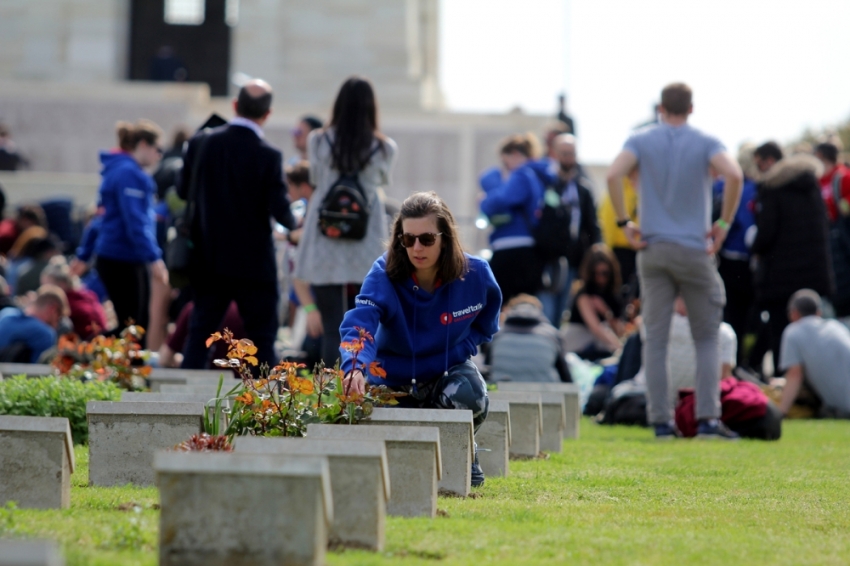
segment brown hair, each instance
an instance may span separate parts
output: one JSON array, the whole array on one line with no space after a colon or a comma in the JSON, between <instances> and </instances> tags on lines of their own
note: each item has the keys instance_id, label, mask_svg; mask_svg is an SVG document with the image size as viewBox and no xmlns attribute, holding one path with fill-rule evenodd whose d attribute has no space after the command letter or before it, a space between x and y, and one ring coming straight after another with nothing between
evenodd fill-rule
<instances>
[{"instance_id":1,"label":"brown hair","mask_svg":"<svg viewBox=\"0 0 850 566\"><path fill-rule=\"evenodd\" d=\"M512 135L504 139L500 145L499 154L506 154L518 152L530 159L538 158L540 151L540 145L535 135L530 132L525 134L518 134Z\"/></svg>"},{"instance_id":2,"label":"brown hair","mask_svg":"<svg viewBox=\"0 0 850 566\"><path fill-rule=\"evenodd\" d=\"M59 286L47 284L40 287L37 292L37 297L33 303L34 307L41 308L51 306L55 306L60 316L67 316L71 313L65 292Z\"/></svg>"},{"instance_id":3,"label":"brown hair","mask_svg":"<svg viewBox=\"0 0 850 566\"><path fill-rule=\"evenodd\" d=\"M143 141L149 145L154 146L163 134L161 128L156 124L150 120L140 119L134 124L120 120L116 125L116 130L119 148L124 151L133 151L137 146L139 142Z\"/></svg>"},{"instance_id":4,"label":"brown hair","mask_svg":"<svg viewBox=\"0 0 850 566\"><path fill-rule=\"evenodd\" d=\"M305 183L310 184L310 175L309 171L310 165L308 161L303 160L293 165L289 166L285 169L286 180L291 184L296 185L304 184Z\"/></svg>"},{"instance_id":5,"label":"brown hair","mask_svg":"<svg viewBox=\"0 0 850 566\"><path fill-rule=\"evenodd\" d=\"M585 254L580 266L579 273L583 283L583 288L591 294L597 294L610 293L615 294L619 293L622 286L622 278L618 261L609 247L601 243L592 245ZM606 264L611 271L611 275L605 288L600 288L597 284L594 275L596 266L602 263Z\"/></svg>"},{"instance_id":6,"label":"brown hair","mask_svg":"<svg viewBox=\"0 0 850 566\"><path fill-rule=\"evenodd\" d=\"M690 87L683 83L672 83L663 88L661 95L661 105L669 114L679 116L686 116L690 111L692 104L692 91Z\"/></svg>"},{"instance_id":7,"label":"brown hair","mask_svg":"<svg viewBox=\"0 0 850 566\"><path fill-rule=\"evenodd\" d=\"M403 201L399 213L394 220L387 254L386 271L391 281L400 282L407 280L415 270L401 241L403 230L403 220L410 218L423 218L432 214L436 217L438 230L441 234L442 249L438 263L437 277L441 279L444 285L464 276L469 269L467 259L460 244L457 226L454 218L446 203L434 192L420 192L413 194Z\"/></svg>"}]
</instances>

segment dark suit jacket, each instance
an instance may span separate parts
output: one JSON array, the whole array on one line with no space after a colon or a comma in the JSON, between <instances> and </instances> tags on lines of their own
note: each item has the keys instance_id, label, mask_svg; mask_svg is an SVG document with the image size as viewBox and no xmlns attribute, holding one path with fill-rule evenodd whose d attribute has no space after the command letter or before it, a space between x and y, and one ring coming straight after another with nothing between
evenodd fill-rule
<instances>
[{"instance_id":1,"label":"dark suit jacket","mask_svg":"<svg viewBox=\"0 0 850 566\"><path fill-rule=\"evenodd\" d=\"M580 175L575 179L577 187L581 212L581 221L578 232L578 241L572 244L570 256L567 258L571 267L578 268L587 250L593 245L601 241L601 232L598 225L596 208L588 179Z\"/></svg>"},{"instance_id":2,"label":"dark suit jacket","mask_svg":"<svg viewBox=\"0 0 850 566\"><path fill-rule=\"evenodd\" d=\"M281 152L261 139L249 128L236 125L225 125L211 131L202 152L198 171L197 206L192 227L192 240L194 244L193 273L196 277L225 276L255 280L276 281L276 268L270 221L270 216L289 229L294 226L282 168L283 156ZM184 165L177 193L184 200L188 196L194 162L201 137L196 135L189 143L184 156Z\"/></svg>"}]
</instances>

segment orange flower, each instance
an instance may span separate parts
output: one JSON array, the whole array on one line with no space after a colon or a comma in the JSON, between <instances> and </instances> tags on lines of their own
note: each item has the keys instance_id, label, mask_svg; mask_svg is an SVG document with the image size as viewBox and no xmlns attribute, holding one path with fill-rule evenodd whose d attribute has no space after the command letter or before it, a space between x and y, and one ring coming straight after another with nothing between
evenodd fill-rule
<instances>
[{"instance_id":1,"label":"orange flower","mask_svg":"<svg viewBox=\"0 0 850 566\"><path fill-rule=\"evenodd\" d=\"M290 390L294 393L311 394L314 392L314 386L311 380L306 379L295 376L289 376L287 380L289 385Z\"/></svg>"},{"instance_id":2,"label":"orange flower","mask_svg":"<svg viewBox=\"0 0 850 566\"><path fill-rule=\"evenodd\" d=\"M355 326L354 328L358 331L361 343L361 345L365 338L371 342L375 342L373 336L365 329L361 327Z\"/></svg>"},{"instance_id":3,"label":"orange flower","mask_svg":"<svg viewBox=\"0 0 850 566\"><path fill-rule=\"evenodd\" d=\"M364 345L362 341L358 339L350 341L340 343L340 347L348 352L352 353L356 353L362 351Z\"/></svg>"},{"instance_id":4,"label":"orange flower","mask_svg":"<svg viewBox=\"0 0 850 566\"><path fill-rule=\"evenodd\" d=\"M209 348L213 343L222 339L223 338L221 333L217 332L214 332L206 341L206 347Z\"/></svg>"},{"instance_id":5,"label":"orange flower","mask_svg":"<svg viewBox=\"0 0 850 566\"><path fill-rule=\"evenodd\" d=\"M386 378L387 374L385 370L381 368L379 362L374 361L369 364L369 373L377 377Z\"/></svg>"},{"instance_id":6,"label":"orange flower","mask_svg":"<svg viewBox=\"0 0 850 566\"><path fill-rule=\"evenodd\" d=\"M235 401L251 406L254 402L254 397L251 392L247 391L242 394L236 397Z\"/></svg>"},{"instance_id":7,"label":"orange flower","mask_svg":"<svg viewBox=\"0 0 850 566\"><path fill-rule=\"evenodd\" d=\"M261 407L262 410L266 410L272 407L273 403L268 399L264 399L262 402Z\"/></svg>"}]
</instances>

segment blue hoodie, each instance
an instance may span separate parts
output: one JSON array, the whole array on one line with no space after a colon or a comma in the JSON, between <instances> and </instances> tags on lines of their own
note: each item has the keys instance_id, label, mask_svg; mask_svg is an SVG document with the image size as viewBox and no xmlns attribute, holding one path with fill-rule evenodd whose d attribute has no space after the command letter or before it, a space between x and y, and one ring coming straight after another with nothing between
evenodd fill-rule
<instances>
[{"instance_id":1,"label":"blue hoodie","mask_svg":"<svg viewBox=\"0 0 850 566\"><path fill-rule=\"evenodd\" d=\"M496 241L506 238L517 238L520 243L522 238L527 238L527 244L513 245L509 247L533 246L532 228L538 224L538 213L545 188L550 176L546 171L545 166L538 162L530 161L512 172L506 181L502 179L501 172L498 168L492 168L484 172L479 179L480 185L487 195L480 205L482 212L487 215L494 228L489 238L493 250L500 248Z\"/></svg>"},{"instance_id":2,"label":"blue hoodie","mask_svg":"<svg viewBox=\"0 0 850 566\"><path fill-rule=\"evenodd\" d=\"M741 192L740 203L723 245L720 255L732 259L747 261L750 257L750 251L745 242L748 230L755 225L754 211L757 194L757 184L754 180L745 177ZM722 199L724 182L721 178L714 183L713 191L717 200Z\"/></svg>"},{"instance_id":3,"label":"blue hoodie","mask_svg":"<svg viewBox=\"0 0 850 566\"><path fill-rule=\"evenodd\" d=\"M100 204L105 210L93 252L98 256L109 259L135 263L151 263L161 258L161 251L156 241L153 202L155 191L155 185L151 177L145 173L131 156L125 153L101 152L100 157L103 168L101 173L102 181L99 191Z\"/></svg>"},{"instance_id":4,"label":"blue hoodie","mask_svg":"<svg viewBox=\"0 0 850 566\"><path fill-rule=\"evenodd\" d=\"M470 270L463 278L437 287L432 295L418 287L413 278L400 283L392 282L386 273L386 255L374 262L355 301L356 307L346 313L340 328L342 341L349 341L358 337L357 327L364 328L374 336L374 343L367 341L358 356L358 365L365 365L368 383L393 387L409 385L414 377L420 383L427 383L443 374L450 367L462 363L477 353L478 345L490 341L499 328L499 315L501 304L501 292L487 263L479 258L467 255ZM388 375L385 379L368 374L369 363L377 360ZM341 348L341 368L348 373L352 368L352 355Z\"/></svg>"}]
</instances>

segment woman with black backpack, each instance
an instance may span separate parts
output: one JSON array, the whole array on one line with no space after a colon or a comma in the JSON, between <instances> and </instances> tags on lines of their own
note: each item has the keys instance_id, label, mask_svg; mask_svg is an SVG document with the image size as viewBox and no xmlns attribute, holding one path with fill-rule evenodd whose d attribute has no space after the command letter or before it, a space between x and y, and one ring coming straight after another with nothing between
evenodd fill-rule
<instances>
[{"instance_id":1,"label":"woman with black backpack","mask_svg":"<svg viewBox=\"0 0 850 566\"><path fill-rule=\"evenodd\" d=\"M307 155L310 162L310 181L316 188L307 210L295 266L295 287L299 301L307 313L308 332L312 337L323 336L322 359L331 367L339 356L339 328L345 312L354 307L354 299L375 258L384 253L384 243L388 237L388 225L379 188L388 185L397 150L396 143L379 131L377 104L372 85L364 78L352 77L343 83L335 101L329 127L311 131L307 144Z\"/></svg>"}]
</instances>

